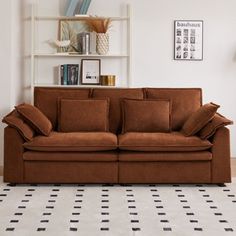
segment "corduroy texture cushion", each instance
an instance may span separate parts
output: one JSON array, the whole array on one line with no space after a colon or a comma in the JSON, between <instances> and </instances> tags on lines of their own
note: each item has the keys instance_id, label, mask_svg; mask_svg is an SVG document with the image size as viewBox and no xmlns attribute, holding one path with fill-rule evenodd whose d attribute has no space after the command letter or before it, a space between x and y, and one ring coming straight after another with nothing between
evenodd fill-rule
<instances>
[{"instance_id":1,"label":"corduroy texture cushion","mask_svg":"<svg viewBox=\"0 0 236 236\"><path fill-rule=\"evenodd\" d=\"M109 132L109 99L86 99L78 100L64 99L59 100L58 113L58 130L62 132Z\"/></svg>"},{"instance_id":2,"label":"corduroy texture cushion","mask_svg":"<svg viewBox=\"0 0 236 236\"><path fill-rule=\"evenodd\" d=\"M20 116L16 110L15 109L3 118L2 122L7 124L12 127L18 130L19 132L26 141L31 141L33 138L35 134L34 130L27 124L24 121Z\"/></svg>"},{"instance_id":3,"label":"corduroy texture cushion","mask_svg":"<svg viewBox=\"0 0 236 236\"><path fill-rule=\"evenodd\" d=\"M206 124L208 125L205 126L199 131L198 136L202 139L207 139L214 135L217 130L218 129L224 126L231 125L233 124L233 121L230 120L223 116L218 113L217 113L211 121Z\"/></svg>"},{"instance_id":4,"label":"corduroy texture cushion","mask_svg":"<svg viewBox=\"0 0 236 236\"><path fill-rule=\"evenodd\" d=\"M171 104L170 100L165 99L155 100L147 100L127 99L123 99L122 103L123 123L122 129L122 133L131 132L170 132L171 122Z\"/></svg>"},{"instance_id":5,"label":"corduroy texture cushion","mask_svg":"<svg viewBox=\"0 0 236 236\"><path fill-rule=\"evenodd\" d=\"M194 135L199 131L210 121L211 121L216 113L217 110L220 106L216 104L212 103L207 103L209 104L206 104L201 107L188 118L184 124L181 131L185 136L190 136Z\"/></svg>"},{"instance_id":6,"label":"corduroy texture cushion","mask_svg":"<svg viewBox=\"0 0 236 236\"><path fill-rule=\"evenodd\" d=\"M36 136L32 141L28 142L23 145L26 149L37 151L55 152L66 151L73 151L71 152L80 151L102 151L113 150L117 149L117 136L112 133L106 132L75 132L69 133L55 132L51 132L48 137L42 136Z\"/></svg>"},{"instance_id":7,"label":"corduroy texture cushion","mask_svg":"<svg viewBox=\"0 0 236 236\"><path fill-rule=\"evenodd\" d=\"M181 151L186 152L206 150L212 147L212 144L207 140L201 140L198 136L185 137L181 132L162 133L158 132L158 133L131 132L123 134L118 136L118 141L119 149L123 150L152 152L157 151L163 152L161 151L171 152L175 151L177 152Z\"/></svg>"},{"instance_id":8,"label":"corduroy texture cushion","mask_svg":"<svg viewBox=\"0 0 236 236\"><path fill-rule=\"evenodd\" d=\"M40 134L47 136L49 135L52 130L52 125L50 121L39 109L32 105L23 103L15 107L17 111L23 118L34 130Z\"/></svg>"}]
</instances>

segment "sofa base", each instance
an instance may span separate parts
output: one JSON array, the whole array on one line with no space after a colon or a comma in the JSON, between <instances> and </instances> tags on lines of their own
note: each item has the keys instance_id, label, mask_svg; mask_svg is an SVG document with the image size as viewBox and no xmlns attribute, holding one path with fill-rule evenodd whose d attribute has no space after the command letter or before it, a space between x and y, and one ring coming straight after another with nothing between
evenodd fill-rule
<instances>
[{"instance_id":1,"label":"sofa base","mask_svg":"<svg viewBox=\"0 0 236 236\"><path fill-rule=\"evenodd\" d=\"M181 162L119 162L119 183L136 183L134 184L143 183L211 183L211 161L199 161L185 162Z\"/></svg>"},{"instance_id":2,"label":"sofa base","mask_svg":"<svg viewBox=\"0 0 236 236\"><path fill-rule=\"evenodd\" d=\"M118 183L118 166L116 162L59 162L37 161L24 161L24 183Z\"/></svg>"}]
</instances>

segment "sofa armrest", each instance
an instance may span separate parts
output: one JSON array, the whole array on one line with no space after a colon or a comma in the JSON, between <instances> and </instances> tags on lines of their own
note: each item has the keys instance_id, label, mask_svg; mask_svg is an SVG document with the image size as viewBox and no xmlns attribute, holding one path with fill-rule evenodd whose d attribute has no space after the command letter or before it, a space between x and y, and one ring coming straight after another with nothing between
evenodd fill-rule
<instances>
[{"instance_id":1,"label":"sofa armrest","mask_svg":"<svg viewBox=\"0 0 236 236\"><path fill-rule=\"evenodd\" d=\"M9 126L7 126L4 130L4 182L17 183L19 183L23 182L23 153L24 151L23 144L25 141L16 129Z\"/></svg>"},{"instance_id":2,"label":"sofa armrest","mask_svg":"<svg viewBox=\"0 0 236 236\"><path fill-rule=\"evenodd\" d=\"M212 155L213 155L211 167L212 179L212 183L222 183L231 182L231 178L230 157L230 134L229 130L225 127L220 127L216 132L212 138L213 147L212 148Z\"/></svg>"}]
</instances>

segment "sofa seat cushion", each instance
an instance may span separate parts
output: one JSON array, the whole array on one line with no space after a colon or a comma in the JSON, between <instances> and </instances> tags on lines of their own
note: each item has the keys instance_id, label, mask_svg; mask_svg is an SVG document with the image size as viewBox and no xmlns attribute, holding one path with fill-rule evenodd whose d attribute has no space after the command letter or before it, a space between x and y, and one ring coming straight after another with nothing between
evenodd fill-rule
<instances>
[{"instance_id":1,"label":"sofa seat cushion","mask_svg":"<svg viewBox=\"0 0 236 236\"><path fill-rule=\"evenodd\" d=\"M62 162L60 161L67 162L74 162L72 161L81 162L113 162L118 160L118 155L117 151L110 151L90 152L49 152L29 151L25 151L23 155L23 160L28 161L51 161Z\"/></svg>"},{"instance_id":2,"label":"sofa seat cushion","mask_svg":"<svg viewBox=\"0 0 236 236\"><path fill-rule=\"evenodd\" d=\"M192 161L210 161L212 158L212 153L208 151L204 151L184 152L143 152L125 151L121 151L119 154L119 161L124 162L172 162L183 161L181 162Z\"/></svg>"},{"instance_id":3,"label":"sofa seat cushion","mask_svg":"<svg viewBox=\"0 0 236 236\"><path fill-rule=\"evenodd\" d=\"M197 151L206 150L212 147L212 144L207 140L202 140L196 136L185 137L182 133L178 132L164 133L144 133L132 132L119 135L118 140L120 150L143 151Z\"/></svg>"},{"instance_id":4,"label":"sofa seat cushion","mask_svg":"<svg viewBox=\"0 0 236 236\"><path fill-rule=\"evenodd\" d=\"M52 132L48 137L42 136L36 136L32 141L24 143L24 148L29 150L40 151L54 151L52 152L61 151L102 151L113 150L117 148L117 136L112 133L106 132L78 132L66 133L56 132Z\"/></svg>"}]
</instances>

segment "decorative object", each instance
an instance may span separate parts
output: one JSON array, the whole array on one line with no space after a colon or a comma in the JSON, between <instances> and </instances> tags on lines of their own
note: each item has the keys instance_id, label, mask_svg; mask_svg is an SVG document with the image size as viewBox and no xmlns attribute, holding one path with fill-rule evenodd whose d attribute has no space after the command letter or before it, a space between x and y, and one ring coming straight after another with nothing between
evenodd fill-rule
<instances>
[{"instance_id":1,"label":"decorative object","mask_svg":"<svg viewBox=\"0 0 236 236\"><path fill-rule=\"evenodd\" d=\"M90 54L90 33L87 32L83 32L79 34L78 37L79 43L81 46L81 50L82 54L86 55Z\"/></svg>"},{"instance_id":2,"label":"decorative object","mask_svg":"<svg viewBox=\"0 0 236 236\"><path fill-rule=\"evenodd\" d=\"M193 60L191 61L203 60L203 21L201 20L198 21L194 20L176 20L174 23L175 27L174 28L174 38L175 36L174 43L174 59L177 60Z\"/></svg>"},{"instance_id":3,"label":"decorative object","mask_svg":"<svg viewBox=\"0 0 236 236\"><path fill-rule=\"evenodd\" d=\"M100 78L101 85L106 86L115 86L115 84L116 76L114 75L101 75Z\"/></svg>"},{"instance_id":4,"label":"decorative object","mask_svg":"<svg viewBox=\"0 0 236 236\"><path fill-rule=\"evenodd\" d=\"M59 41L70 40L70 44L67 51L69 52L73 52L82 53L82 46L79 42L78 38L78 34L83 32L87 32L88 30L88 26L85 21L86 20L80 20L74 19L66 20L62 19L60 20L59 21L59 34L58 32L59 37Z\"/></svg>"},{"instance_id":5,"label":"decorative object","mask_svg":"<svg viewBox=\"0 0 236 236\"><path fill-rule=\"evenodd\" d=\"M71 42L69 41L71 40L63 40L61 41L57 40L53 40L51 44L54 44L57 49L58 53L67 52L68 52L69 47Z\"/></svg>"},{"instance_id":6,"label":"decorative object","mask_svg":"<svg viewBox=\"0 0 236 236\"><path fill-rule=\"evenodd\" d=\"M65 14L67 17L71 17L74 16L75 12L76 9L78 4L79 4L79 0L69 0L68 2L68 6Z\"/></svg>"},{"instance_id":7,"label":"decorative object","mask_svg":"<svg viewBox=\"0 0 236 236\"><path fill-rule=\"evenodd\" d=\"M99 59L82 59L81 62L81 84L85 84L89 85L96 84L100 84L100 78L101 64L101 60Z\"/></svg>"},{"instance_id":8,"label":"decorative object","mask_svg":"<svg viewBox=\"0 0 236 236\"><path fill-rule=\"evenodd\" d=\"M97 33L96 48L98 54L104 55L108 53L109 49L109 38L108 29L110 28L111 24L111 19L109 18L101 18L97 17L99 18L90 18L86 20L87 23L91 31L93 31Z\"/></svg>"}]
</instances>

